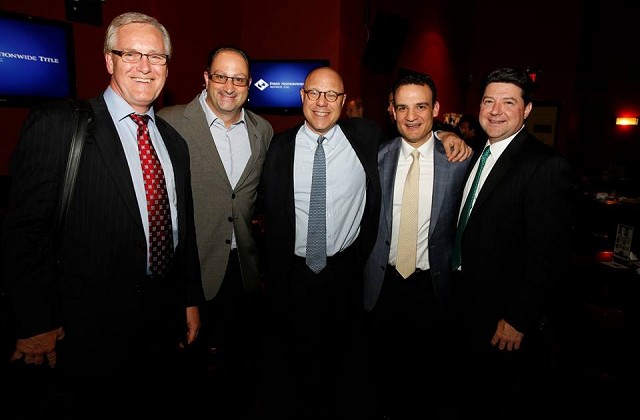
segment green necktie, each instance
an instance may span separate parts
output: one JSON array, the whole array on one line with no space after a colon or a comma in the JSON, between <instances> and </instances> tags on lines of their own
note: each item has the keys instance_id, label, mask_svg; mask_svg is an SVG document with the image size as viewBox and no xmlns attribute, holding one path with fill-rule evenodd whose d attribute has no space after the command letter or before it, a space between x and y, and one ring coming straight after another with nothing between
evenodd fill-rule
<instances>
[{"instance_id":1,"label":"green necktie","mask_svg":"<svg viewBox=\"0 0 640 420\"><path fill-rule=\"evenodd\" d=\"M477 191L483 168L487 159L491 152L489 146L486 146L482 154L477 171L470 190L464 205L460 218L457 229L452 258L452 267L454 271L461 266L461 237L468 220Z\"/></svg>"}]
</instances>

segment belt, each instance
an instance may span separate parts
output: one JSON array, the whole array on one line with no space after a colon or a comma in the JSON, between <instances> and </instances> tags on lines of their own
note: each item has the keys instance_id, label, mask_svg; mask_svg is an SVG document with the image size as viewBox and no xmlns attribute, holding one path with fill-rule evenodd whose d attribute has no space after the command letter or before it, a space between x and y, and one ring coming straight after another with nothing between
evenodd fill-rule
<instances>
[{"instance_id":1,"label":"belt","mask_svg":"<svg viewBox=\"0 0 640 420\"><path fill-rule=\"evenodd\" d=\"M327 264L338 262L345 259L354 258L356 251L356 247L352 245L344 250L337 253L332 256L327 256ZM294 254L294 259L302 261L306 263L306 257L299 256Z\"/></svg>"},{"instance_id":2,"label":"belt","mask_svg":"<svg viewBox=\"0 0 640 420\"><path fill-rule=\"evenodd\" d=\"M423 270L419 268L415 268L417 269L407 278L410 278L414 276L430 276L431 274L430 275L431 269ZM387 268L387 273L389 273L396 276L404 279L401 274L397 271L395 266L389 264Z\"/></svg>"},{"instance_id":3,"label":"belt","mask_svg":"<svg viewBox=\"0 0 640 420\"><path fill-rule=\"evenodd\" d=\"M149 275L146 275L139 280L134 286L136 293L141 294L153 290L164 287L168 284L168 276L164 275L157 275L153 274Z\"/></svg>"}]
</instances>

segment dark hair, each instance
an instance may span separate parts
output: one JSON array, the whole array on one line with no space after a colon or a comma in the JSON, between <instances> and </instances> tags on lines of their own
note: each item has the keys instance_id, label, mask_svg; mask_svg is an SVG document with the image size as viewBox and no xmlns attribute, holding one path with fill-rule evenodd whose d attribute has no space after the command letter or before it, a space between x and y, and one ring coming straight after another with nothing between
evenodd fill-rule
<instances>
[{"instance_id":1,"label":"dark hair","mask_svg":"<svg viewBox=\"0 0 640 420\"><path fill-rule=\"evenodd\" d=\"M204 70L209 71L211 65L215 57L219 54L227 51L234 52L242 56L246 63L249 71L248 77L251 77L250 66L250 60L248 56L245 52L238 48L231 46L222 46L211 50L208 56L206 66Z\"/></svg>"},{"instance_id":2,"label":"dark hair","mask_svg":"<svg viewBox=\"0 0 640 420\"><path fill-rule=\"evenodd\" d=\"M437 100L435 83L430 75L423 73L415 72L411 71L403 74L398 77L394 83L392 91L395 98L395 93L400 86L408 85L415 84L413 85L428 86L432 93L432 100L434 104Z\"/></svg>"},{"instance_id":3,"label":"dark hair","mask_svg":"<svg viewBox=\"0 0 640 420\"><path fill-rule=\"evenodd\" d=\"M518 86L522 91L522 97L525 104L526 105L533 101L533 90L534 86L532 81L524 71L511 68L499 68L489 73L487 77L486 77L482 86L483 95L487 85L491 83L509 83Z\"/></svg>"}]
</instances>

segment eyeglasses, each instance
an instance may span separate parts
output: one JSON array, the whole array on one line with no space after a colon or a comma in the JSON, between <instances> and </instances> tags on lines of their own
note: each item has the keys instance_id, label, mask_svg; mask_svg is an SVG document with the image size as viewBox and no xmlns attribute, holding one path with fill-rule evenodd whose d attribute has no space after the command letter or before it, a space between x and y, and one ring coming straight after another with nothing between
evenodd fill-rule
<instances>
[{"instance_id":1,"label":"eyeglasses","mask_svg":"<svg viewBox=\"0 0 640 420\"><path fill-rule=\"evenodd\" d=\"M209 78L212 82L220 84L226 84L227 80L231 80L233 85L238 86L245 87L249 85L250 80L247 78L235 76L228 76L220 74L214 73L210 73Z\"/></svg>"},{"instance_id":2,"label":"eyeglasses","mask_svg":"<svg viewBox=\"0 0 640 420\"><path fill-rule=\"evenodd\" d=\"M339 93L332 91L322 92L314 89L310 90L303 90L309 100L316 101L320 98L323 94L327 102L335 102L340 96L344 96L346 93Z\"/></svg>"},{"instance_id":3,"label":"eyeglasses","mask_svg":"<svg viewBox=\"0 0 640 420\"><path fill-rule=\"evenodd\" d=\"M135 51L129 51L111 50L111 53L120 56L123 62L128 63L136 63L140 62L143 56L147 57L150 64L155 65L166 65L169 59L169 56L164 54L146 54Z\"/></svg>"}]
</instances>

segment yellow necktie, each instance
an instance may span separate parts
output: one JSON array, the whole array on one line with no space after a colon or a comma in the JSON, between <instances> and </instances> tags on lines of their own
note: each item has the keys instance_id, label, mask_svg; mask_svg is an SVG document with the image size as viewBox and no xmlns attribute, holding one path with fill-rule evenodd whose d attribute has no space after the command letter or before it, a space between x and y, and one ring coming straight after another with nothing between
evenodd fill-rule
<instances>
[{"instance_id":1,"label":"yellow necktie","mask_svg":"<svg viewBox=\"0 0 640 420\"><path fill-rule=\"evenodd\" d=\"M418 222L418 207L419 187L420 169L419 160L420 152L415 148L411 155L413 159L409 169L404 188L401 211L400 225L398 239L398 252L396 264L397 271L405 278L409 277L416 269L417 240Z\"/></svg>"}]
</instances>

